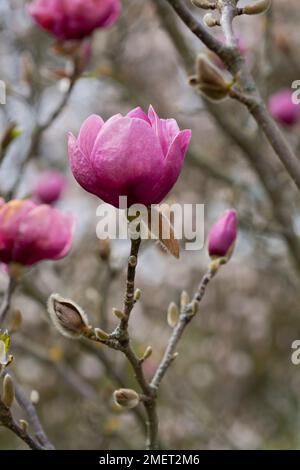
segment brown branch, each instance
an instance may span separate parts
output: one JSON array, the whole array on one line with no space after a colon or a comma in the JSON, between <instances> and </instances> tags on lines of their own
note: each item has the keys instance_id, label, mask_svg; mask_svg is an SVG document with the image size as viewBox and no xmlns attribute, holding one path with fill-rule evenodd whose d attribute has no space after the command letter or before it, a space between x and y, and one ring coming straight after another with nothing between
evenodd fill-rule
<instances>
[{"instance_id":1,"label":"brown branch","mask_svg":"<svg viewBox=\"0 0 300 470\"><path fill-rule=\"evenodd\" d=\"M151 382L151 386L157 391L163 378L176 357L176 349L181 338L187 326L195 315L195 307L197 308L204 296L207 286L217 272L215 269L209 269L209 271L204 275L194 296L192 301L182 309L178 322L173 330L173 331L162 359Z\"/></svg>"},{"instance_id":2,"label":"brown branch","mask_svg":"<svg viewBox=\"0 0 300 470\"><path fill-rule=\"evenodd\" d=\"M16 399L21 408L25 411L28 417L29 421L34 429L35 435L39 443L42 445L43 449L54 450L54 446L52 444L49 440L41 424L35 408L31 401L27 397L23 390L20 386L15 379L13 379Z\"/></svg>"},{"instance_id":3,"label":"brown branch","mask_svg":"<svg viewBox=\"0 0 300 470\"><path fill-rule=\"evenodd\" d=\"M7 289L4 294L0 308L0 326L4 322L8 313L10 309L11 301L12 296L17 285L17 283L15 279L11 276L9 276L8 286Z\"/></svg>"},{"instance_id":4,"label":"brown branch","mask_svg":"<svg viewBox=\"0 0 300 470\"><path fill-rule=\"evenodd\" d=\"M3 426L10 430L28 445L30 449L35 450L46 450L46 448L42 445L35 439L24 429L15 421L13 417L10 409L3 403L0 398L0 421Z\"/></svg>"},{"instance_id":5,"label":"brown branch","mask_svg":"<svg viewBox=\"0 0 300 470\"><path fill-rule=\"evenodd\" d=\"M283 134L270 115L257 89L256 85L252 76L248 69L246 62L235 45L235 39L233 39L233 30L229 23L237 13L234 0L223 0L221 8L221 23L225 29L224 33L227 37L227 44L221 46L216 39L212 40L211 34L206 31L203 25L192 14L185 4L180 0L166 0L172 7L186 25L207 47L218 55L226 65L234 77L236 85L232 91L231 96L245 105L260 127L273 149L280 159L286 170L297 186L300 190L300 164Z\"/></svg>"},{"instance_id":6,"label":"brown branch","mask_svg":"<svg viewBox=\"0 0 300 470\"><path fill-rule=\"evenodd\" d=\"M61 114L65 108L68 103L70 97L79 76L76 68L74 64L74 72L70 79L69 85L67 90L64 94L61 100L57 106L48 117L45 122L41 123L36 123L34 128L30 137L30 143L28 148L26 151L18 170L18 175L12 187L8 192L2 195L7 199L10 199L14 197L23 176L25 167L28 163L35 155L43 134L54 122Z\"/></svg>"},{"instance_id":7,"label":"brown branch","mask_svg":"<svg viewBox=\"0 0 300 470\"><path fill-rule=\"evenodd\" d=\"M279 180L280 170L280 163L275 160L271 160L258 151L260 143L258 137L254 140L239 127L238 123L235 125L229 117L228 112L220 109L221 104L215 104L208 100L204 100L207 109L213 117L218 125L224 132L241 150L257 174L262 185L271 203L274 218L280 226L280 233L284 238L290 253L292 262L298 271L300 271L300 254L299 239L293 230L292 217L289 211L286 211L286 203L287 205L286 192ZM164 19L168 6L166 0L153 0L162 23L165 27L168 34L171 38L179 54L183 59L187 73L191 72L191 49L174 18L172 20L170 14L167 23ZM211 174L213 176L219 177L220 175ZM190 51L187 56L186 50Z\"/></svg>"},{"instance_id":8,"label":"brown branch","mask_svg":"<svg viewBox=\"0 0 300 470\"><path fill-rule=\"evenodd\" d=\"M146 448L152 450L158 448L158 418L156 408L156 396L146 379L143 372L142 363L132 348L129 337L128 330L128 324L131 312L135 303L134 297L136 268L138 260L138 255L141 242L140 238L135 239L137 240L131 239L131 247L127 270L126 288L124 302L124 317L120 322L118 326L111 336L112 338L117 340L120 349L124 354L128 360L134 372L135 377L143 393L147 396L148 400L143 402L147 416L147 439Z\"/></svg>"}]
</instances>

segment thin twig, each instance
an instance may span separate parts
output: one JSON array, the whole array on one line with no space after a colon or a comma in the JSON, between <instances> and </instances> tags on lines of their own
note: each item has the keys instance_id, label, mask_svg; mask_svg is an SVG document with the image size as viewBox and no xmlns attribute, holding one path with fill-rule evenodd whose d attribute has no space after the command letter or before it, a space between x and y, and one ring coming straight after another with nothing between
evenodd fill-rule
<instances>
[{"instance_id":1,"label":"thin twig","mask_svg":"<svg viewBox=\"0 0 300 470\"><path fill-rule=\"evenodd\" d=\"M34 430L36 438L43 448L48 450L52 450L55 448L49 440L42 426L38 416L35 408L31 401L26 395L22 388L15 379L10 372L14 385L15 396L17 401L20 406L25 412ZM9 372L5 371L4 376Z\"/></svg>"},{"instance_id":2,"label":"thin twig","mask_svg":"<svg viewBox=\"0 0 300 470\"><path fill-rule=\"evenodd\" d=\"M16 280L11 276L9 276L8 286L4 294L2 302L0 308L0 325L2 325L5 320L10 308L12 295L17 285Z\"/></svg>"},{"instance_id":3,"label":"thin twig","mask_svg":"<svg viewBox=\"0 0 300 470\"><path fill-rule=\"evenodd\" d=\"M9 199L14 197L23 176L25 167L28 163L34 156L36 152L42 136L44 132L48 129L61 114L65 108L68 102L76 82L79 77L76 68L74 68L74 74L70 78L69 85L67 90L64 94L61 100L57 106L43 123L37 123L34 128L30 137L30 144L23 158L18 170L18 174L16 179L11 189L6 193L2 195Z\"/></svg>"},{"instance_id":4,"label":"thin twig","mask_svg":"<svg viewBox=\"0 0 300 470\"><path fill-rule=\"evenodd\" d=\"M175 354L178 343L182 336L187 326L195 315L195 303L200 303L203 298L206 291L207 286L212 279L216 275L216 270L210 269L203 277L200 283L197 291L194 296L192 301L182 309L178 322L173 331L162 359L151 382L151 386L157 391L163 378L172 363L176 357Z\"/></svg>"},{"instance_id":5,"label":"thin twig","mask_svg":"<svg viewBox=\"0 0 300 470\"><path fill-rule=\"evenodd\" d=\"M0 398L0 421L2 425L9 429L29 446L30 449L35 450L45 450L47 449L43 446L35 439L24 429L17 423L13 417L10 409L3 403Z\"/></svg>"}]
</instances>

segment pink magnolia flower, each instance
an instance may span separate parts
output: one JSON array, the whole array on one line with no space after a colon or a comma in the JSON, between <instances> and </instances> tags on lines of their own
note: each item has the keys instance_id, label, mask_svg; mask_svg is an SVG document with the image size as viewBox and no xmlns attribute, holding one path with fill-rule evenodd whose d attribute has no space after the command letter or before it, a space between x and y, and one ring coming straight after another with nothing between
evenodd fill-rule
<instances>
[{"instance_id":1,"label":"pink magnolia flower","mask_svg":"<svg viewBox=\"0 0 300 470\"><path fill-rule=\"evenodd\" d=\"M68 254L73 240L73 219L68 215L64 215L57 210L47 205L38 205L29 200L13 200L0 207L0 261L7 264L14 262L26 265L31 265L42 260L49 259L56 260L62 258Z\"/></svg>"},{"instance_id":2,"label":"pink magnolia flower","mask_svg":"<svg viewBox=\"0 0 300 470\"><path fill-rule=\"evenodd\" d=\"M280 123L287 126L293 126L299 121L300 117L300 106L293 103L292 98L293 92L289 89L282 89L270 97L268 105L269 110L274 119Z\"/></svg>"},{"instance_id":3,"label":"pink magnolia flower","mask_svg":"<svg viewBox=\"0 0 300 470\"><path fill-rule=\"evenodd\" d=\"M227 210L223 215L212 227L209 233L208 238L208 249L210 257L226 257L230 252L233 248L235 241L237 237L237 214L235 210Z\"/></svg>"},{"instance_id":4,"label":"pink magnolia flower","mask_svg":"<svg viewBox=\"0 0 300 470\"><path fill-rule=\"evenodd\" d=\"M96 195L109 204L119 207L119 196L127 196L128 206L137 203L146 205L157 204L164 198L174 185L181 171L184 159L191 137L191 130L180 131L176 121L172 119L160 119L152 107L150 106L147 116L140 107L132 110L124 117L120 114L114 116L104 123L101 117L94 115L90 116L83 124L77 139L69 133L69 154L72 172L80 185L87 191Z\"/></svg>"},{"instance_id":5,"label":"pink magnolia flower","mask_svg":"<svg viewBox=\"0 0 300 470\"><path fill-rule=\"evenodd\" d=\"M33 193L34 198L39 202L47 204L51 204L57 201L60 197L66 186L66 178L61 172L57 171L47 171L42 173L36 183Z\"/></svg>"},{"instance_id":6,"label":"pink magnolia flower","mask_svg":"<svg viewBox=\"0 0 300 470\"><path fill-rule=\"evenodd\" d=\"M40 26L60 40L81 39L89 35L97 28L102 28L110 26L115 23L120 14L121 6L120 0L34 0L28 7L29 13Z\"/></svg>"}]
</instances>

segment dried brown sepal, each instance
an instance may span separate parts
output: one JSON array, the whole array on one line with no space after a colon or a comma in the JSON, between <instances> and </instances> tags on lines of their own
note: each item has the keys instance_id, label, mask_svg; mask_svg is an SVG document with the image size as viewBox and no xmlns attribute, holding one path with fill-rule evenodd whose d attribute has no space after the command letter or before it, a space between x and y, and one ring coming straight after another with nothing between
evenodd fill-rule
<instances>
[{"instance_id":1,"label":"dried brown sepal","mask_svg":"<svg viewBox=\"0 0 300 470\"><path fill-rule=\"evenodd\" d=\"M170 220L167 216L160 211L155 208L156 207L148 208L148 221L146 222L148 225L148 229L151 235L151 238L157 239L167 251L169 253L178 259L180 255L180 246L178 240L176 239L174 230Z\"/></svg>"}]
</instances>

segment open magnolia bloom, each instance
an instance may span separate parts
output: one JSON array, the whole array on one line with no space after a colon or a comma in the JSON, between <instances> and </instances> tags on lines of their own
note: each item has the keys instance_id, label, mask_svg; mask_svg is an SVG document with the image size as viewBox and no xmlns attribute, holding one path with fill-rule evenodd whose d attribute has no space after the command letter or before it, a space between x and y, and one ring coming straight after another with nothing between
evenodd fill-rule
<instances>
[{"instance_id":1,"label":"open magnolia bloom","mask_svg":"<svg viewBox=\"0 0 300 470\"><path fill-rule=\"evenodd\" d=\"M95 29L108 27L115 23L120 14L121 8L120 0L34 0L28 7L29 13L37 24L57 38L61 40L80 39L90 35Z\"/></svg>"},{"instance_id":2,"label":"open magnolia bloom","mask_svg":"<svg viewBox=\"0 0 300 470\"><path fill-rule=\"evenodd\" d=\"M69 215L63 214L59 211L47 205L38 205L29 200L13 200L0 206L0 261L7 264L14 262L24 265L31 265L42 260L50 259L55 260L62 258L68 254L73 240L73 233L74 223L73 218Z\"/></svg>"},{"instance_id":3,"label":"open magnolia bloom","mask_svg":"<svg viewBox=\"0 0 300 470\"><path fill-rule=\"evenodd\" d=\"M92 115L83 123L78 138L69 133L69 155L72 171L79 184L87 191L94 194L115 207L119 207L119 196L127 196L127 205L138 204L150 205L157 204L163 200L178 179L191 137L191 130L180 130L177 123L174 119L160 119L151 105L147 114L139 107L131 111L125 117L120 114L114 116L104 123L100 116Z\"/></svg>"}]
</instances>

